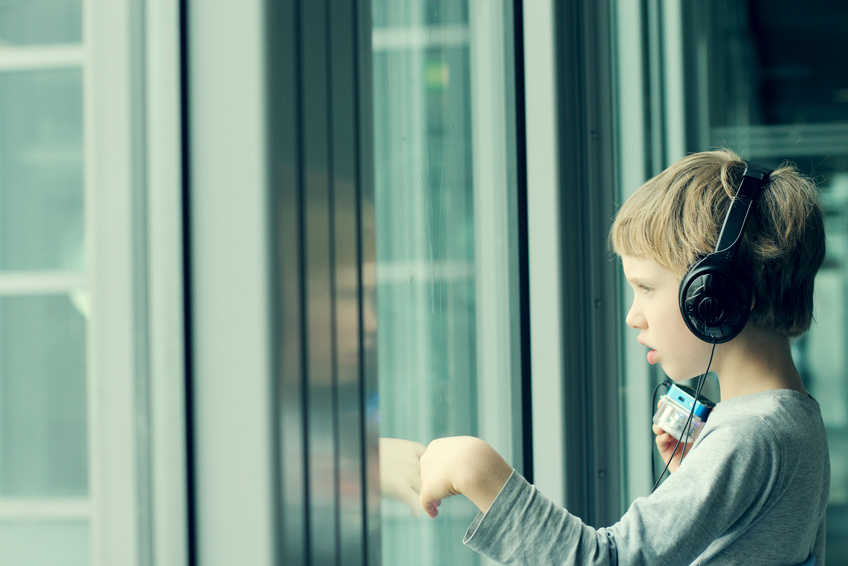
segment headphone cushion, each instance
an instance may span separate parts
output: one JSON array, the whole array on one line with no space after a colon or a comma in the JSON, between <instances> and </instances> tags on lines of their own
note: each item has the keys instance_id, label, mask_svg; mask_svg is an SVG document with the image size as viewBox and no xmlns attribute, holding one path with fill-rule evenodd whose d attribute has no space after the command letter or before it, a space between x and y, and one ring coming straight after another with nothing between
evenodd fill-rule
<instances>
[{"instance_id":1,"label":"headphone cushion","mask_svg":"<svg viewBox=\"0 0 848 566\"><path fill-rule=\"evenodd\" d=\"M747 322L751 303L750 284L737 263L722 261L710 254L694 265L681 282L679 296L679 305L684 321L693 333L701 340L712 343L727 342L739 334Z\"/></svg>"}]
</instances>

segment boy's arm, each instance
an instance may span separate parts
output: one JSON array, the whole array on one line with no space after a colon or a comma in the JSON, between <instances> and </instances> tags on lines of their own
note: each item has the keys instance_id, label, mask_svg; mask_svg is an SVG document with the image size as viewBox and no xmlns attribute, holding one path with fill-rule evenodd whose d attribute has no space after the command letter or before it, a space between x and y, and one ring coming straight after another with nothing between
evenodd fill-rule
<instances>
[{"instance_id":1,"label":"boy's arm","mask_svg":"<svg viewBox=\"0 0 848 566\"><path fill-rule=\"evenodd\" d=\"M463 494L482 511L487 512L496 497L512 473L512 467L490 446L485 441L472 437L451 437L436 440L430 443L420 460L422 486L420 496L421 506L430 517L436 517L442 499L455 495Z\"/></svg>"}]
</instances>

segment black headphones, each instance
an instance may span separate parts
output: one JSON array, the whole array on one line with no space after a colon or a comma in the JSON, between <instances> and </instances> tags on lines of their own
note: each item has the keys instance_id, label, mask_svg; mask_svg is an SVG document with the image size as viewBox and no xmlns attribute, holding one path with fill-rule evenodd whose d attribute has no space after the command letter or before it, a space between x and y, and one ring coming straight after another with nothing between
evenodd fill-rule
<instances>
[{"instance_id":1,"label":"black headphones","mask_svg":"<svg viewBox=\"0 0 848 566\"><path fill-rule=\"evenodd\" d=\"M732 200L720 232L715 251L699 260L691 267L681 282L679 292L679 306L685 322L691 331L701 340L711 343L727 342L739 334L748 320L752 298L752 272L740 263L738 255L744 229L764 186L768 184L771 170L745 162L746 167L738 190Z\"/></svg>"}]
</instances>

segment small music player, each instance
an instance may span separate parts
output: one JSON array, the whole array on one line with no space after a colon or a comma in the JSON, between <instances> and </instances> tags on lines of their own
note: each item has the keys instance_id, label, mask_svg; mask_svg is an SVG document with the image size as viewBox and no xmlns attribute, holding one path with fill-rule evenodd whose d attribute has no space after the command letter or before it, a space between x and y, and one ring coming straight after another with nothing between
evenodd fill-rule
<instances>
[{"instance_id":1,"label":"small music player","mask_svg":"<svg viewBox=\"0 0 848 566\"><path fill-rule=\"evenodd\" d=\"M688 387L676 384L671 386L666 394L661 397L658 409L653 418L653 423L679 440L686 435L686 443L694 442L698 437L709 415L715 404L701 394L695 399L695 391ZM687 434L687 421L690 421Z\"/></svg>"}]
</instances>

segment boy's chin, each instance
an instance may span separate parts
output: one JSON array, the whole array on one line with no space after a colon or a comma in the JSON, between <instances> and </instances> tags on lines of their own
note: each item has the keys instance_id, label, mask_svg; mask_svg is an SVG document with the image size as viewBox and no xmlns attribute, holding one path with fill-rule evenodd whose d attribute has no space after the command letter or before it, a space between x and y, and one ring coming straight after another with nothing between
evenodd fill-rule
<instances>
[{"instance_id":1,"label":"boy's chin","mask_svg":"<svg viewBox=\"0 0 848 566\"><path fill-rule=\"evenodd\" d=\"M702 374L693 374L690 372L674 372L670 373L665 371L667 377L672 381L676 383L684 382L695 379L699 378Z\"/></svg>"},{"instance_id":2,"label":"boy's chin","mask_svg":"<svg viewBox=\"0 0 848 566\"><path fill-rule=\"evenodd\" d=\"M676 371L672 368L666 369L666 367L662 366L663 371L668 378L674 382L684 382L698 376L694 376L687 372L678 370Z\"/></svg>"}]
</instances>

